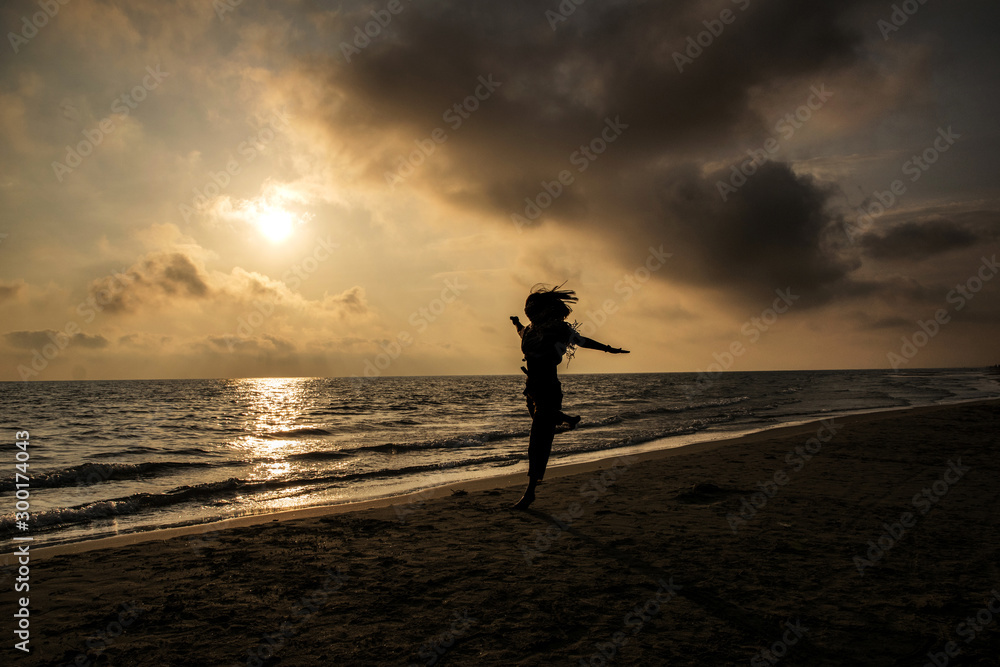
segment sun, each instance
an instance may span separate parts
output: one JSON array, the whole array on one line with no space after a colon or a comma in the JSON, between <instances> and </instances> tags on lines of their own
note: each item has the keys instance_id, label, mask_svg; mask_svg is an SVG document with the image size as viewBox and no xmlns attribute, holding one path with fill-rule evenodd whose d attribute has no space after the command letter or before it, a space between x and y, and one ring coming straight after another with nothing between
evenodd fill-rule
<instances>
[{"instance_id":1,"label":"sun","mask_svg":"<svg viewBox=\"0 0 1000 667\"><path fill-rule=\"evenodd\" d=\"M261 212L256 218L255 222L260 232L269 240L274 243L278 243L286 240L293 230L294 216L290 213L282 209L276 209L272 208Z\"/></svg>"}]
</instances>

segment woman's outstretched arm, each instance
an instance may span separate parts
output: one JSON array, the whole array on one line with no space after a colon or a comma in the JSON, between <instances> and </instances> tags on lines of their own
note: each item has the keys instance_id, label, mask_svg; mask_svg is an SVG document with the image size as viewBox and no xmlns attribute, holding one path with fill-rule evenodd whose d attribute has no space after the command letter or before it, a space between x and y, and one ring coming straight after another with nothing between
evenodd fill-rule
<instances>
[{"instance_id":1,"label":"woman's outstretched arm","mask_svg":"<svg viewBox=\"0 0 1000 667\"><path fill-rule=\"evenodd\" d=\"M619 348L615 348L583 336L578 336L575 343L580 347L598 350L614 354L630 353L629 351Z\"/></svg>"}]
</instances>

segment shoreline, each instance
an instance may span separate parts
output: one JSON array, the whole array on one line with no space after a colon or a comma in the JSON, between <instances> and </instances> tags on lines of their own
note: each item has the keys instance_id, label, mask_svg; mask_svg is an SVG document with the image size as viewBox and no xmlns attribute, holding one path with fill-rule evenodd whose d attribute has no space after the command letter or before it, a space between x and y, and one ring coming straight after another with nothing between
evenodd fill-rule
<instances>
[{"instance_id":1,"label":"shoreline","mask_svg":"<svg viewBox=\"0 0 1000 667\"><path fill-rule=\"evenodd\" d=\"M425 502L446 497L457 491L472 493L508 488L525 484L524 471L470 480L451 482L409 493L353 502L263 513L183 526L141 531L112 536L81 540L62 544L31 548L32 559L40 559L136 545L151 542L162 542L173 538L242 528L270 523L339 515ZM548 466L546 481L608 469L619 459L626 455L636 463L710 451L722 447L740 445L751 445L764 439L793 437L814 432L820 423L833 418L844 425L891 417L901 413L919 414L960 406L983 404L1000 404L1000 398L965 400L941 404L887 408L814 418L803 421L776 425L729 437L713 438L681 445L628 453L630 449L651 447L660 442L670 442L665 438L621 448L615 453L588 461ZM10 565L14 558L13 553L5 553L0 556L0 566Z\"/></svg>"}]
</instances>

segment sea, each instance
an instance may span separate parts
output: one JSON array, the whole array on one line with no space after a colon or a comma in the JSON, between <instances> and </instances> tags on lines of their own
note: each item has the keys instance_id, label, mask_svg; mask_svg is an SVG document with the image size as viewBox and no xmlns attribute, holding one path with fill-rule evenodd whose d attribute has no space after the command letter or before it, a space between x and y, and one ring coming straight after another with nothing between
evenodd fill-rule
<instances>
[{"instance_id":1,"label":"sea","mask_svg":"<svg viewBox=\"0 0 1000 667\"><path fill-rule=\"evenodd\" d=\"M441 485L527 470L526 451L530 422L523 396L524 376L440 376L419 377L84 381L0 383L0 430L5 471L0 478L0 539L31 533L35 548L157 529L209 523L223 519L398 496ZM1000 372L988 369L934 369L897 372L884 370L625 374L563 374L564 412L583 417L577 429L556 434L550 467L734 436L790 424L856 413L1000 397ZM17 524L18 495L28 503L28 524ZM29 432L25 456L16 445L19 430Z\"/></svg>"}]
</instances>

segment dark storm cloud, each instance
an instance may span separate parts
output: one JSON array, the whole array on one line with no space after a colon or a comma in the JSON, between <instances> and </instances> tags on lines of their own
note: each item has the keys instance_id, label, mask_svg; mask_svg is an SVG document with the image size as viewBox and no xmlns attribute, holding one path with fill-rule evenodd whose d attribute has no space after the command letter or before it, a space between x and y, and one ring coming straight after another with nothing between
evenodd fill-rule
<instances>
[{"instance_id":1,"label":"dark storm cloud","mask_svg":"<svg viewBox=\"0 0 1000 667\"><path fill-rule=\"evenodd\" d=\"M777 0L766 3L639 2L585 3L553 31L543 13L550 6L524 2L498 4L454 2L408 7L383 35L347 62L309 61L305 71L327 83L328 102L319 113L340 141L358 141L358 154L370 147L373 134L423 138L442 123L442 112L475 92L479 77L492 75L501 85L456 129L448 130L447 159L431 160L410 181L431 196L497 216L506 222L564 169L581 182L565 188L539 222L554 218L609 238L612 252L622 252L634 238L674 238L691 252L672 274L691 282L754 291L779 288L824 289L843 280L852 267L837 259L823 238L831 217L826 210L827 191L777 165L765 169L727 205L722 203L712 184L697 177L692 157L705 149L738 152L764 125L748 105L751 97L781 81L845 70L856 64L861 35L848 26L850 14L860 2L818 3ZM686 39L707 29L703 22L717 20L722 8L731 10L735 18L681 73L673 53L687 49ZM573 163L574 152L601 134L610 118L628 126L597 160ZM382 181L400 154L415 147L411 139L403 149L392 148L370 159L368 176ZM659 195L666 213L651 221L649 208L667 174L682 178ZM692 163L690 170L653 165Z\"/></svg>"},{"instance_id":2,"label":"dark storm cloud","mask_svg":"<svg viewBox=\"0 0 1000 667\"><path fill-rule=\"evenodd\" d=\"M724 202L717 193L716 182L726 176L723 172L703 176L690 166L665 175L659 195L663 213L662 218L650 220L648 234L655 234L657 226L669 240L675 256L667 269L673 278L694 284L723 285L744 294L765 294L776 289L790 289L811 295L804 304L814 305L828 298L833 290L864 292L866 287L848 282L847 274L857 266L840 258L832 238L839 219L829 209L830 189L816 184L811 177L796 175L786 164L770 163L763 166L743 187Z\"/></svg>"},{"instance_id":3,"label":"dark storm cloud","mask_svg":"<svg viewBox=\"0 0 1000 667\"><path fill-rule=\"evenodd\" d=\"M552 31L538 3L470 3L455 1L410 8L391 25L394 34L376 40L347 65L340 54L326 77L335 96L346 93L372 110L371 117L360 116L355 105L330 104L337 114L336 124L365 117L374 127L396 124L415 127L441 125L442 111L471 94L479 76L493 74L502 84L495 98L484 102L462 133L463 169L487 157L513 173L533 168L521 158L532 156L546 158L538 177L547 176L550 163L562 161L569 147L589 138L608 114L619 114L633 129L632 154L656 153L665 146L695 144L747 117L747 96L753 86L850 63L861 37L840 20L859 2L805 3L789 0L749 4L745 12L732 5L736 20L681 74L672 54L687 48L686 38L705 30L703 20L718 20L719 3L588 3Z\"/></svg>"},{"instance_id":4,"label":"dark storm cloud","mask_svg":"<svg viewBox=\"0 0 1000 667\"><path fill-rule=\"evenodd\" d=\"M901 224L882 234L868 234L861 238L860 244L867 255L875 259L884 259L891 260L908 259L919 260L956 249L970 247L981 240L977 234L951 221L943 220L933 220L926 222L913 222Z\"/></svg>"}]
</instances>

